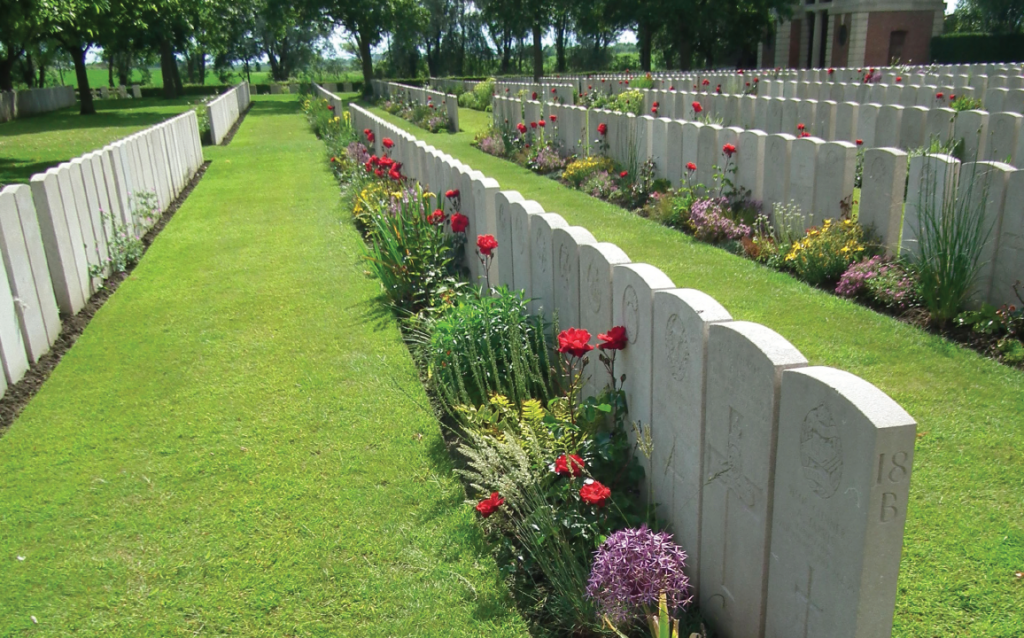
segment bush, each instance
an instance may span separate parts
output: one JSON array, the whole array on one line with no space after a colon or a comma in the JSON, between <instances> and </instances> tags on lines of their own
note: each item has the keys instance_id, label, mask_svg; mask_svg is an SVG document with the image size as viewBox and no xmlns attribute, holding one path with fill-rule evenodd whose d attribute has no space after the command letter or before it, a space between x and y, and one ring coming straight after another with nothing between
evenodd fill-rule
<instances>
[{"instance_id":1,"label":"bush","mask_svg":"<svg viewBox=\"0 0 1024 638\"><path fill-rule=\"evenodd\" d=\"M725 198L704 198L694 202L689 212L689 223L694 232L695 239L711 243L719 243L730 240L737 240L750 235L751 229L744 224L733 221L726 213L729 201Z\"/></svg>"},{"instance_id":2,"label":"bush","mask_svg":"<svg viewBox=\"0 0 1024 638\"><path fill-rule=\"evenodd\" d=\"M613 169L613 163L609 158L602 156L592 156L579 159L569 164L566 168L563 174L563 178L577 189L588 179L597 172L603 171L607 173Z\"/></svg>"},{"instance_id":3,"label":"bush","mask_svg":"<svg viewBox=\"0 0 1024 638\"><path fill-rule=\"evenodd\" d=\"M450 411L454 414L458 405L482 406L493 392L505 396L518 405L534 397L546 400L551 397L548 349L541 320L530 315L521 291L511 292L499 287L493 296L483 296L473 291L460 295L456 304L445 308L423 327L428 337L418 352L427 369L431 385Z\"/></svg>"},{"instance_id":4,"label":"bush","mask_svg":"<svg viewBox=\"0 0 1024 638\"><path fill-rule=\"evenodd\" d=\"M916 277L899 263L886 261L882 256L875 256L850 266L842 276L836 289L838 295L848 297L860 297L870 302L889 309L903 311L920 303Z\"/></svg>"},{"instance_id":5,"label":"bush","mask_svg":"<svg viewBox=\"0 0 1024 638\"><path fill-rule=\"evenodd\" d=\"M866 251L863 241L863 228L851 220L846 220L836 223L827 219L821 227L808 229L804 238L793 243L785 258L786 264L793 269L799 278L813 285L835 284L850 265L860 260Z\"/></svg>"},{"instance_id":6,"label":"bush","mask_svg":"<svg viewBox=\"0 0 1024 638\"><path fill-rule=\"evenodd\" d=\"M492 105L492 99L495 88L495 78L489 78L485 81L481 82L474 87L472 92L475 97L475 106L471 107L479 110L485 110Z\"/></svg>"},{"instance_id":7,"label":"bush","mask_svg":"<svg viewBox=\"0 0 1024 638\"><path fill-rule=\"evenodd\" d=\"M961 34L946 34L934 37L931 41L931 54L933 62L939 64L1018 62L1024 61L1024 34L1019 33L1009 34Z\"/></svg>"}]
</instances>

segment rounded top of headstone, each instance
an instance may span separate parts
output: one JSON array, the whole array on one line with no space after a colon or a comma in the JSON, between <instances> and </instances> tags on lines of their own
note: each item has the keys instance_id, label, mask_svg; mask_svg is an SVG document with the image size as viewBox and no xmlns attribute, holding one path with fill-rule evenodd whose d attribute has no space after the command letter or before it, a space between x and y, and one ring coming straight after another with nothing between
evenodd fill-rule
<instances>
[{"instance_id":1,"label":"rounded top of headstone","mask_svg":"<svg viewBox=\"0 0 1024 638\"><path fill-rule=\"evenodd\" d=\"M718 338L740 337L757 347L773 366L793 366L804 365L808 363L805 357L788 340L769 328L757 323L742 321L726 322L711 326L710 339L714 340Z\"/></svg>"},{"instance_id":2,"label":"rounded top of headstone","mask_svg":"<svg viewBox=\"0 0 1024 638\"><path fill-rule=\"evenodd\" d=\"M674 288L675 286L671 279L662 271L656 267L652 265L644 263L630 263L615 265L614 274L617 280L620 272L630 272L643 281L646 286L651 290Z\"/></svg>"},{"instance_id":3,"label":"rounded top of headstone","mask_svg":"<svg viewBox=\"0 0 1024 638\"><path fill-rule=\"evenodd\" d=\"M679 300L705 323L732 321L731 315L722 305L709 295L696 289L678 289L655 291L655 303L661 297L671 297Z\"/></svg>"},{"instance_id":4,"label":"rounded top of headstone","mask_svg":"<svg viewBox=\"0 0 1024 638\"><path fill-rule=\"evenodd\" d=\"M562 229L566 229L570 226L563 217L556 213L541 213L536 216L536 218L553 230L561 228Z\"/></svg>"},{"instance_id":5,"label":"rounded top of headstone","mask_svg":"<svg viewBox=\"0 0 1024 638\"><path fill-rule=\"evenodd\" d=\"M894 400L871 383L849 372L825 366L811 366L784 371L784 379L790 375L799 375L813 380L832 389L844 398L878 428L899 427L916 424L915 420Z\"/></svg>"},{"instance_id":6,"label":"rounded top of headstone","mask_svg":"<svg viewBox=\"0 0 1024 638\"><path fill-rule=\"evenodd\" d=\"M608 263L613 265L630 263L630 260L625 252L614 243L606 242L599 242L599 243L584 245L580 245L581 255L586 251L591 250L601 255Z\"/></svg>"},{"instance_id":7,"label":"rounded top of headstone","mask_svg":"<svg viewBox=\"0 0 1024 638\"><path fill-rule=\"evenodd\" d=\"M556 236L562 234L567 235L573 239L578 244L593 244L597 243L595 238L585 227L578 226L555 227L554 232Z\"/></svg>"}]
</instances>

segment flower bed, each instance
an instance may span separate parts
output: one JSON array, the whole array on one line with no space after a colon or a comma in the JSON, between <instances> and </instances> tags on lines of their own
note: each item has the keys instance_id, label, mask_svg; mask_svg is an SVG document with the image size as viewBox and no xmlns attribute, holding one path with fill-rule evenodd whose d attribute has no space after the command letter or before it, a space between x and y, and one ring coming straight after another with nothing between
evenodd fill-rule
<instances>
[{"instance_id":1,"label":"flower bed","mask_svg":"<svg viewBox=\"0 0 1024 638\"><path fill-rule=\"evenodd\" d=\"M686 554L665 534L659 534L652 496L639 493L643 472L636 453L650 454L648 431L629 420L623 385L631 381L615 369L616 352L629 346L625 327L613 326L595 339L587 331L571 327L564 330L529 313L522 293L490 285L489 272L497 242L493 236L476 234L460 211L461 192L429 193L403 176L401 164L390 158L391 139L382 140L385 156L372 156L361 142L373 140L372 131L354 132L347 117L324 116L325 102L310 100L304 106L312 126L328 147L331 165L352 205L354 218L367 240L365 258L369 271L381 281L384 296L398 318L412 355L422 371L439 416L448 427L450 447L460 465L475 510L523 612L546 636L608 636L607 628L678 627L700 629L700 618L689 611L690 589L682 569ZM468 259L479 260L486 286L468 284L464 265ZM585 396L583 385L594 374L608 382L598 396ZM619 556L632 557L629 566L616 566ZM636 429L638 445L630 442L629 431Z\"/></svg>"},{"instance_id":2,"label":"flower bed","mask_svg":"<svg viewBox=\"0 0 1024 638\"><path fill-rule=\"evenodd\" d=\"M667 181L654 179L656 166L649 160L622 167L606 157L608 125L599 123L596 138L591 143L596 155L562 157L555 135L544 135L544 122L488 129L473 142L481 150L553 178L568 186L692 235L695 239L716 245L792 275L809 284L941 334L1006 364L1024 368L1024 284L1016 288L1021 304L967 310L971 285L980 267L981 245L978 213L963 202L941 202L932 213L930 253L917 260L884 258L885 249L855 219L855 201L845 200L841 217L807 228L805 213L793 201L765 213L747 191L736 186L735 144L724 144L721 164L713 167L712 185L694 183L698 167L688 163L685 184L673 190ZM857 174L862 171L863 153L859 148ZM694 103L695 115L700 113L700 104ZM550 125L558 125L553 115Z\"/></svg>"},{"instance_id":3,"label":"flower bed","mask_svg":"<svg viewBox=\"0 0 1024 638\"><path fill-rule=\"evenodd\" d=\"M428 105L402 101L397 99L383 99L377 102L377 106L389 113L402 118L432 133L436 133L450 129L451 123L446 113L436 107L428 97Z\"/></svg>"}]
</instances>

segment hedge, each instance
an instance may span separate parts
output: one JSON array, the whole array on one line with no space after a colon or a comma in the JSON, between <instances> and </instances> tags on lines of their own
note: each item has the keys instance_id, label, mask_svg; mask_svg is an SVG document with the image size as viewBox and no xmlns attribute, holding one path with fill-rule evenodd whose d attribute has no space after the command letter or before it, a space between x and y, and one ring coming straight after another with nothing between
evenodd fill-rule
<instances>
[{"instance_id":1,"label":"hedge","mask_svg":"<svg viewBox=\"0 0 1024 638\"><path fill-rule=\"evenodd\" d=\"M1006 34L994 34L972 33L969 34L947 34L933 37L931 41L931 53L933 62L942 64L1024 62L1024 33Z\"/></svg>"}]
</instances>

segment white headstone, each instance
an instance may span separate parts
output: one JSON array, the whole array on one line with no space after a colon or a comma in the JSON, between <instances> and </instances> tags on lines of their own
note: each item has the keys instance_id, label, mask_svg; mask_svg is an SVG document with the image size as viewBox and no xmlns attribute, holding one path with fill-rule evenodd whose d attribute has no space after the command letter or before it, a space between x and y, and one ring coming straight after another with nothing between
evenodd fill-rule
<instances>
[{"instance_id":1,"label":"white headstone","mask_svg":"<svg viewBox=\"0 0 1024 638\"><path fill-rule=\"evenodd\" d=\"M491 274L491 285L505 285L510 290L515 290L514 279L512 208L514 203L520 203L524 201L521 195L515 191L500 191L495 195L497 232L496 237L498 244L497 248L493 251L494 259ZM498 269L497 278L495 278L494 267Z\"/></svg>"},{"instance_id":2,"label":"white headstone","mask_svg":"<svg viewBox=\"0 0 1024 638\"><path fill-rule=\"evenodd\" d=\"M852 207L857 156L857 145L847 142L831 142L821 144L818 151L814 192L814 224L818 225L826 219L839 220L844 213L849 213Z\"/></svg>"},{"instance_id":3,"label":"white headstone","mask_svg":"<svg viewBox=\"0 0 1024 638\"><path fill-rule=\"evenodd\" d=\"M767 136L765 144L765 166L763 182L763 207L766 212L772 212L776 204L788 204L790 197L791 158L794 136L787 134L776 134Z\"/></svg>"},{"instance_id":4,"label":"white headstone","mask_svg":"<svg viewBox=\"0 0 1024 638\"><path fill-rule=\"evenodd\" d=\"M913 156L910 160L906 202L903 219L901 250L910 255L918 255L918 240L922 227L922 215L930 211L941 211L944 196L951 196L955 193L960 171L960 162L952 157L944 155Z\"/></svg>"},{"instance_id":5,"label":"white headstone","mask_svg":"<svg viewBox=\"0 0 1024 638\"><path fill-rule=\"evenodd\" d=\"M902 224L905 185L907 173L907 153L895 148L878 148L865 151L861 195L859 209L858 223L876 233L890 255L897 255Z\"/></svg>"},{"instance_id":6,"label":"white headstone","mask_svg":"<svg viewBox=\"0 0 1024 638\"><path fill-rule=\"evenodd\" d=\"M821 366L785 371L782 377L765 636L831 636L837 638L863 638L891 635L916 433L916 423L899 405L871 384L846 372Z\"/></svg>"},{"instance_id":7,"label":"white headstone","mask_svg":"<svg viewBox=\"0 0 1024 638\"><path fill-rule=\"evenodd\" d=\"M32 334L25 337L29 350L30 359L34 361L48 350L58 337L62 327L54 292L31 187L23 185L13 185L9 187L13 193L20 227L15 227L12 221L4 220L3 240L7 247L4 252L5 258L9 259L16 283L12 284L12 290L21 298L36 301L37 305L32 308L21 307L21 311L27 316L38 315L44 327L44 345L38 348L38 338L31 327L26 328ZM19 231L21 236L29 270L27 274L22 272L23 264L17 245ZM23 298L20 293L26 280L31 281L35 291L27 290Z\"/></svg>"},{"instance_id":8,"label":"white headstone","mask_svg":"<svg viewBox=\"0 0 1024 638\"><path fill-rule=\"evenodd\" d=\"M653 448L651 478L660 516L670 522L678 544L685 548L688 557L686 571L695 594L699 591L701 497L704 478L703 465L705 375L707 335L711 324L732 320L730 314L711 297L700 291L689 289L660 290L654 294L653 341L654 345L651 429Z\"/></svg>"},{"instance_id":9,"label":"white headstone","mask_svg":"<svg viewBox=\"0 0 1024 638\"><path fill-rule=\"evenodd\" d=\"M1020 304L1014 285L1020 280L1017 290L1024 296L1024 170L1018 170L1009 176L1001 225L999 231L997 253L994 261L992 290L989 302L996 306Z\"/></svg>"},{"instance_id":10,"label":"white headstone","mask_svg":"<svg viewBox=\"0 0 1024 638\"><path fill-rule=\"evenodd\" d=\"M594 244L581 244L579 248L580 270L580 326L594 335L603 333L614 326L612 269L616 266L629 263L629 258L617 245L609 243L598 243ZM585 387L585 394L596 396L606 386L608 381L601 372L591 369L590 376Z\"/></svg>"},{"instance_id":11,"label":"white headstone","mask_svg":"<svg viewBox=\"0 0 1024 638\"><path fill-rule=\"evenodd\" d=\"M530 218L531 300L529 307L531 314L540 315L549 320L553 319L553 310L555 305L554 292L553 232L556 228L565 230L570 226L560 215L553 213L540 213Z\"/></svg>"},{"instance_id":12,"label":"white headstone","mask_svg":"<svg viewBox=\"0 0 1024 638\"><path fill-rule=\"evenodd\" d=\"M721 635L735 637L763 636L772 502L772 479L775 469L774 451L778 432L779 387L783 370L806 366L806 359L784 338L764 326L746 322L729 322L710 326L707 355L706 407L704 453L704 484L701 539L700 606L703 615Z\"/></svg>"},{"instance_id":13,"label":"white headstone","mask_svg":"<svg viewBox=\"0 0 1024 638\"><path fill-rule=\"evenodd\" d=\"M583 227L574 226L564 228L560 227L554 228L552 234L552 251L554 271L553 284L553 309L558 313L559 325L566 327L582 327L582 320L580 310L580 294L581 286L579 249L583 245L592 245L597 243L592 234Z\"/></svg>"}]
</instances>

